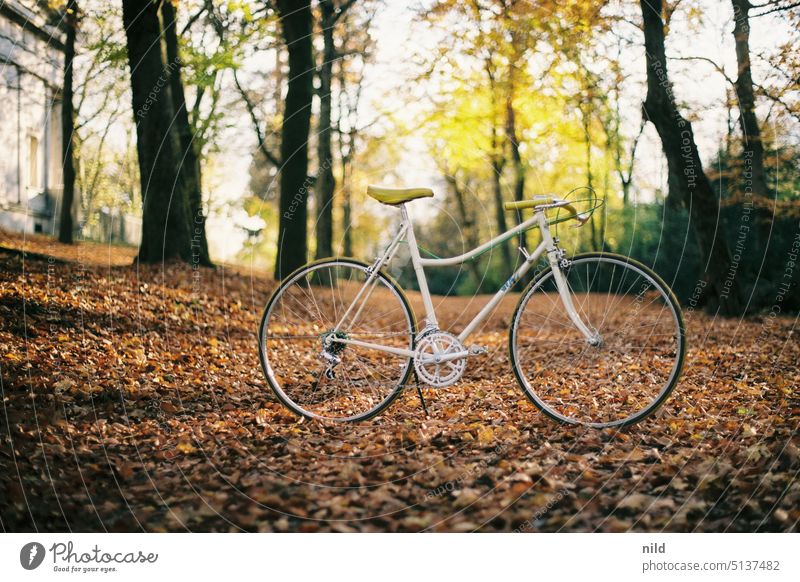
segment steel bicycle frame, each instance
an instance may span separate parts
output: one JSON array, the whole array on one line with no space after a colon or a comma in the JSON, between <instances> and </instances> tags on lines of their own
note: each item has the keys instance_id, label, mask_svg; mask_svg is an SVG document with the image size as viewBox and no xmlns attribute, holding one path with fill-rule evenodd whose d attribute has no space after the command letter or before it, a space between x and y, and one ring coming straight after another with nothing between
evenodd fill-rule
<instances>
[{"instance_id":1,"label":"steel bicycle frame","mask_svg":"<svg viewBox=\"0 0 800 582\"><path fill-rule=\"evenodd\" d=\"M400 244L405 240L409 248L411 261L418 283L426 314L426 326L438 330L438 323L424 270L425 267L440 267L458 265L475 258L500 243L528 230L538 227L542 234L542 241L532 253L521 247L520 252L526 257L522 264L457 337L462 344L492 312L507 293L532 267L543 254L547 254L548 262L553 272L559 295L571 321L590 343L598 341L597 333L583 322L575 307L560 265L561 252L550 232L544 208L536 208L533 216L515 227L468 252L455 257L430 259L421 257L410 217L403 203L401 207L402 220L397 233L384 251L369 268L366 280L348 308L342 316L333 331L338 331L349 321L351 327L358 320L366 303L378 282L378 273L395 255ZM331 341L413 358L415 351L347 338L332 337ZM439 361L443 362L476 355L468 350L444 354Z\"/></svg>"}]
</instances>

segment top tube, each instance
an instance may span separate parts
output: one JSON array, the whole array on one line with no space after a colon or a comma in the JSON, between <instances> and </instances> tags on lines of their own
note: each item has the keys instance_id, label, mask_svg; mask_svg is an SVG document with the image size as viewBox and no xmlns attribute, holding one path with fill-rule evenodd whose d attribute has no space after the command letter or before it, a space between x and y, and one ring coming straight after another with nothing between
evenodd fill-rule
<instances>
[{"instance_id":1,"label":"top tube","mask_svg":"<svg viewBox=\"0 0 800 582\"><path fill-rule=\"evenodd\" d=\"M420 258L421 266L440 267L458 265L470 260L477 258L495 246L523 232L540 226L538 216L539 210L533 216L517 226L496 237L474 249L458 256L447 258L438 258L434 259L424 258Z\"/></svg>"}]
</instances>

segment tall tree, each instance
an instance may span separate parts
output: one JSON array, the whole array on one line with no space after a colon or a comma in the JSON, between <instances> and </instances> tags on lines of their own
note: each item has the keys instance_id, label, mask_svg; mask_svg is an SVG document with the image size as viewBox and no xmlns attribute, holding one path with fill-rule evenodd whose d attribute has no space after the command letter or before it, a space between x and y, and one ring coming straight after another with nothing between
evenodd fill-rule
<instances>
[{"instance_id":1,"label":"tall tree","mask_svg":"<svg viewBox=\"0 0 800 582\"><path fill-rule=\"evenodd\" d=\"M506 93L506 137L509 143L513 173L513 189L515 201L522 201L525 197L527 167L521 153L521 135L518 127L516 97L519 86L524 91L529 79L522 78L525 72L524 65L527 60L529 50L534 42L534 38L531 19L525 17L527 8L518 6L517 1L513 0L508 7L508 11L500 16L502 27L508 29L509 45L506 50L507 54ZM527 246L527 239L526 232L521 232L518 237L519 245L523 248ZM522 221L522 213L516 212L516 219L518 226Z\"/></svg>"},{"instance_id":2,"label":"tall tree","mask_svg":"<svg viewBox=\"0 0 800 582\"><path fill-rule=\"evenodd\" d=\"M647 95L643 107L643 115L653 123L659 135L668 166L669 197L674 202L680 203L689 209L692 224L701 253L707 263L705 275L705 299L715 299L722 313L731 315L741 313L741 302L738 282L735 276L726 280L731 262L731 254L721 228L716 228L719 212L719 202L704 171L695 141L691 123L682 116L677 107L668 74L665 52L665 35L662 17L662 0L639 0L643 18L647 75Z\"/></svg>"},{"instance_id":3,"label":"tall tree","mask_svg":"<svg viewBox=\"0 0 800 582\"><path fill-rule=\"evenodd\" d=\"M586 185L590 192L594 192L594 182L592 148L592 118L594 106L591 86L587 83L583 83L582 92L578 107L583 132L585 157ZM589 223L590 228L591 246L592 250L596 250L600 248L598 244L594 213L592 213Z\"/></svg>"},{"instance_id":4,"label":"tall tree","mask_svg":"<svg viewBox=\"0 0 800 582\"><path fill-rule=\"evenodd\" d=\"M335 0L319 0L321 30L323 39L322 61L319 68L319 90L320 108L319 113L317 153L319 166L315 189L317 201L316 242L316 259L332 256L333 228L333 201L336 184L333 170L331 129L332 111L332 90L333 68L337 55L334 37L334 30L337 21L343 12L337 9ZM349 3L341 9L346 10Z\"/></svg>"},{"instance_id":5,"label":"tall tree","mask_svg":"<svg viewBox=\"0 0 800 582\"><path fill-rule=\"evenodd\" d=\"M289 70L281 135L281 158L282 164L280 180L279 224L278 249L275 270L275 278L280 279L305 263L307 259L307 201L309 184L308 177L308 144L313 94L314 61L312 50L312 14L309 0L277 0L276 4L280 17L284 40L287 47Z\"/></svg>"},{"instance_id":6,"label":"tall tree","mask_svg":"<svg viewBox=\"0 0 800 582\"><path fill-rule=\"evenodd\" d=\"M333 253L333 213L336 182L333 170L332 143L332 126L334 62L339 62L339 77L340 91L345 91L346 76L341 73L344 56L336 47L334 31L354 4L358 0L343 0L338 3L334 0L319 0L319 7L323 41L322 60L319 67L319 95L320 105L317 138L317 153L319 168L315 188L317 203L316 244L316 258L330 257ZM350 201L348 197L346 204L347 220L351 215ZM342 42L348 40L349 34L342 29ZM349 26L348 19L344 18L344 25L339 28L345 29ZM369 27L372 18L368 18L364 25ZM345 237L351 237L351 233L346 233ZM346 177L342 175L343 183Z\"/></svg>"},{"instance_id":7,"label":"tall tree","mask_svg":"<svg viewBox=\"0 0 800 582\"><path fill-rule=\"evenodd\" d=\"M458 217L463 229L464 236L467 246L471 249L477 248L480 244L473 214L468 207L466 192L469 186L462 187L459 183L457 174L457 170L451 172L447 169L446 164L442 163L444 177L454 197L458 213ZM477 260L471 260L466 263L474 281L476 292L480 289L482 282L482 278L479 266Z\"/></svg>"},{"instance_id":8,"label":"tall tree","mask_svg":"<svg viewBox=\"0 0 800 582\"><path fill-rule=\"evenodd\" d=\"M337 59L336 76L338 91L337 99L338 111L336 126L340 171L340 183L342 214L341 228L342 234L342 251L345 256L353 256L352 191L353 183L352 179L360 132L364 130L359 117L364 75L367 64L373 57L374 39L370 32L377 6L373 4L370 10L350 11L343 15L338 37L339 41L339 51L343 54ZM342 58L346 54L349 58Z\"/></svg>"},{"instance_id":9,"label":"tall tree","mask_svg":"<svg viewBox=\"0 0 800 582\"><path fill-rule=\"evenodd\" d=\"M738 73L735 86L739 109L739 122L742 134L743 146L742 159L745 176L749 176L751 182L752 194L765 202L768 197L768 190L764 164L764 149L759 125L755 109L755 98L751 68L749 40L750 33L749 10L753 7L748 0L732 0L734 16L734 27L733 31L738 68Z\"/></svg>"},{"instance_id":10,"label":"tall tree","mask_svg":"<svg viewBox=\"0 0 800 582\"><path fill-rule=\"evenodd\" d=\"M501 140L499 127L501 116L498 111L498 87L494 58L490 55L486 58L484 69L488 77L491 102L491 131L490 154L492 187L495 210L495 217L499 234L502 234L508 230L502 190L502 175L507 161L505 153L505 141ZM508 241L504 241L499 244L504 267L508 271L513 270L514 264Z\"/></svg>"},{"instance_id":11,"label":"tall tree","mask_svg":"<svg viewBox=\"0 0 800 582\"><path fill-rule=\"evenodd\" d=\"M351 178L358 131L358 112L362 86L360 76L357 82L355 93L352 100L345 89L347 85L347 72L344 60L340 60L338 70L338 81L340 90L338 102L339 108L339 116L337 129L341 176L342 200L342 216L343 248L342 252L344 256L353 256L352 215L352 182ZM343 122L346 118L348 126L346 130L343 126Z\"/></svg>"},{"instance_id":12,"label":"tall tree","mask_svg":"<svg viewBox=\"0 0 800 582\"><path fill-rule=\"evenodd\" d=\"M526 167L521 155L520 140L517 129L516 116L516 110L514 104L514 88L513 77L510 77L508 93L506 97L506 136L509 143L514 173L514 201L522 201L525 195ZM522 231L518 236L519 244L523 248L527 246L527 239L526 232ZM521 213L517 212L517 225L522 222L522 218ZM512 72L515 65L511 65Z\"/></svg>"},{"instance_id":13,"label":"tall tree","mask_svg":"<svg viewBox=\"0 0 800 582\"><path fill-rule=\"evenodd\" d=\"M180 165L180 179L183 189L188 197L189 223L193 261L206 266L212 266L208 248L206 229L206 216L203 208L200 163L194 134L189 119L182 77L182 63L179 51L177 29L177 8L172 0L164 0L161 9L170 91L174 113L173 127L177 134L180 147L178 154L178 161Z\"/></svg>"},{"instance_id":14,"label":"tall tree","mask_svg":"<svg viewBox=\"0 0 800 582\"><path fill-rule=\"evenodd\" d=\"M138 257L141 262L158 262L174 258L190 261L192 256L188 198L180 174L180 143L176 132L172 131L174 115L170 83L170 73L165 62L163 34L159 12L161 0L122 0L124 25L127 39L127 52L131 83L132 103L137 136L137 148L143 203L142 238Z\"/></svg>"},{"instance_id":15,"label":"tall tree","mask_svg":"<svg viewBox=\"0 0 800 582\"><path fill-rule=\"evenodd\" d=\"M58 238L61 243L72 244L74 227L73 216L73 210L75 191L76 174L73 156L74 148L75 120L73 97L74 62L76 51L76 41L79 17L77 0L68 0L65 9L64 21L66 33L61 119L63 167L63 188L60 212Z\"/></svg>"},{"instance_id":16,"label":"tall tree","mask_svg":"<svg viewBox=\"0 0 800 582\"><path fill-rule=\"evenodd\" d=\"M624 208L629 205L638 145L646 125L646 120L642 119L639 126L639 130L630 143L629 148L621 127L624 117L621 104L622 96L622 87L626 77L622 71L622 39L618 39L616 53L608 59L609 68L611 74L609 78L612 86L608 92L608 98L611 104L606 109L605 124L605 131L614 169L622 189L622 200Z\"/></svg>"}]
</instances>

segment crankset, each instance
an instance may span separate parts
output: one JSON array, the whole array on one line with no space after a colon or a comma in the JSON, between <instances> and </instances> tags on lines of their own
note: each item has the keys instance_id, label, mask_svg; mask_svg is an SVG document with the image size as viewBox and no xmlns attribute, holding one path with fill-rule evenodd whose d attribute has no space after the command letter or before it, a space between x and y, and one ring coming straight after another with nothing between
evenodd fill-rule
<instances>
[{"instance_id":1,"label":"crankset","mask_svg":"<svg viewBox=\"0 0 800 582\"><path fill-rule=\"evenodd\" d=\"M434 387L445 387L456 383L462 376L466 367L466 359L469 353L457 337L447 332L435 331L424 334L418 341L414 362L415 370L419 379L424 383Z\"/></svg>"}]
</instances>

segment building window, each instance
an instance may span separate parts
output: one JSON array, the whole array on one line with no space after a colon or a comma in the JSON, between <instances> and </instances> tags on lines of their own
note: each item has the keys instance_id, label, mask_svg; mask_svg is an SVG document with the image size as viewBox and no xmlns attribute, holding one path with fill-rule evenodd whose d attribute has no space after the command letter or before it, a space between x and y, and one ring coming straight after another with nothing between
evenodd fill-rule
<instances>
[{"instance_id":1,"label":"building window","mask_svg":"<svg viewBox=\"0 0 800 582\"><path fill-rule=\"evenodd\" d=\"M32 188L40 188L39 160L39 139L34 136L29 136L28 143L28 185Z\"/></svg>"}]
</instances>

